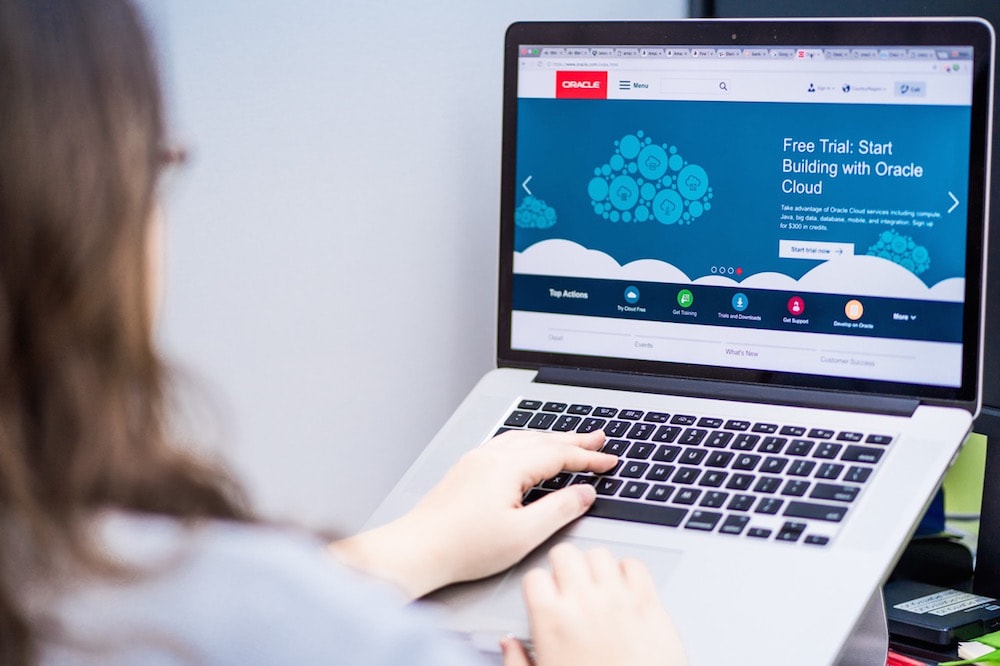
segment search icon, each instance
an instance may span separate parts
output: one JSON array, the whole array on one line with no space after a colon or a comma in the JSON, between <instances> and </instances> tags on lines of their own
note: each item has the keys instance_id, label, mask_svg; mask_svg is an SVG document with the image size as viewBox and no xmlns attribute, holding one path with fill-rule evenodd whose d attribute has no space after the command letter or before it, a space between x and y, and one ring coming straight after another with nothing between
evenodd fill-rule
<instances>
[{"instance_id":1,"label":"search icon","mask_svg":"<svg viewBox=\"0 0 1000 666\"><path fill-rule=\"evenodd\" d=\"M720 81L718 85L719 89L723 91L728 92L728 86L726 81Z\"/></svg>"}]
</instances>

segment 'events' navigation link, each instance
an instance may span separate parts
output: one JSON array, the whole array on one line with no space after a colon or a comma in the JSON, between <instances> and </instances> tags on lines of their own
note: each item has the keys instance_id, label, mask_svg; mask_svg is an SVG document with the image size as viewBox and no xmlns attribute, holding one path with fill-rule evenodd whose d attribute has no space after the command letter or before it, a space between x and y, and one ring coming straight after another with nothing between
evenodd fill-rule
<instances>
[{"instance_id":1,"label":"'events' navigation link","mask_svg":"<svg viewBox=\"0 0 1000 666\"><path fill-rule=\"evenodd\" d=\"M818 333L951 343L961 342L962 324L960 303L937 301L896 299L867 296L819 294L690 284L672 284L514 274L513 310L610 318Z\"/></svg>"}]
</instances>

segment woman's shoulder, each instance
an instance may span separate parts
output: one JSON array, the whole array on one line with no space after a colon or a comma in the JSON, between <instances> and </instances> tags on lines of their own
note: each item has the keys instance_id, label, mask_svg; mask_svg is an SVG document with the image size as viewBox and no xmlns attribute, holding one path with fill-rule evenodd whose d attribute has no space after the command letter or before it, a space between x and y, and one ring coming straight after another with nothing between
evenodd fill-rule
<instances>
[{"instance_id":1,"label":"woman's shoulder","mask_svg":"<svg viewBox=\"0 0 1000 666\"><path fill-rule=\"evenodd\" d=\"M467 657L441 638L426 618L407 609L392 591L338 565L317 538L292 529L221 521L182 522L168 517L111 512L96 519L93 534L113 561L125 565L128 576L115 578L89 576L48 593L47 613L62 634L46 642L46 652L53 657L100 653L99 663L312 663L349 658L348 663L468 663ZM61 664L62 658L43 660Z\"/></svg>"}]
</instances>

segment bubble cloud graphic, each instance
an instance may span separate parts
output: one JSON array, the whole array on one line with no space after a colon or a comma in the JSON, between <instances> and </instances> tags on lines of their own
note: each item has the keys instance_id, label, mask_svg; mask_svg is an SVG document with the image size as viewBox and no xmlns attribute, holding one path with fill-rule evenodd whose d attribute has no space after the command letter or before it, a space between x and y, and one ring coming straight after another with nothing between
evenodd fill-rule
<instances>
[{"instance_id":1,"label":"bubble cloud graphic","mask_svg":"<svg viewBox=\"0 0 1000 666\"><path fill-rule=\"evenodd\" d=\"M642 223L654 220L664 225L690 224L710 210L713 193L707 172L700 165L689 163L679 154L676 146L655 143L644 131L640 130L614 141L615 151L605 163L594 168L594 175L587 184L587 192L595 214L611 222L631 222Z\"/></svg>"}]
</instances>

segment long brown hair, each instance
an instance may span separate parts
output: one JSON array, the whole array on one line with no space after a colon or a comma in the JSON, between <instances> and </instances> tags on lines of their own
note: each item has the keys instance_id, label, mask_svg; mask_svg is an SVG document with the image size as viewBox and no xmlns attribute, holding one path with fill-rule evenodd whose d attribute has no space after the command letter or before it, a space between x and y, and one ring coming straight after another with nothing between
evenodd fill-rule
<instances>
[{"instance_id":1,"label":"long brown hair","mask_svg":"<svg viewBox=\"0 0 1000 666\"><path fill-rule=\"evenodd\" d=\"M220 472L168 446L165 430L166 369L153 345L147 242L164 152L164 123L158 77L140 18L126 0L3 0L0 4L0 526L23 526L37 567L45 567L54 551L66 552L84 562L99 562L84 536L84 521L97 509L112 507L190 517L247 518L241 503ZM0 538L0 663L29 663L36 651L34 631L16 596L14 562L23 560L23 542Z\"/></svg>"}]
</instances>

